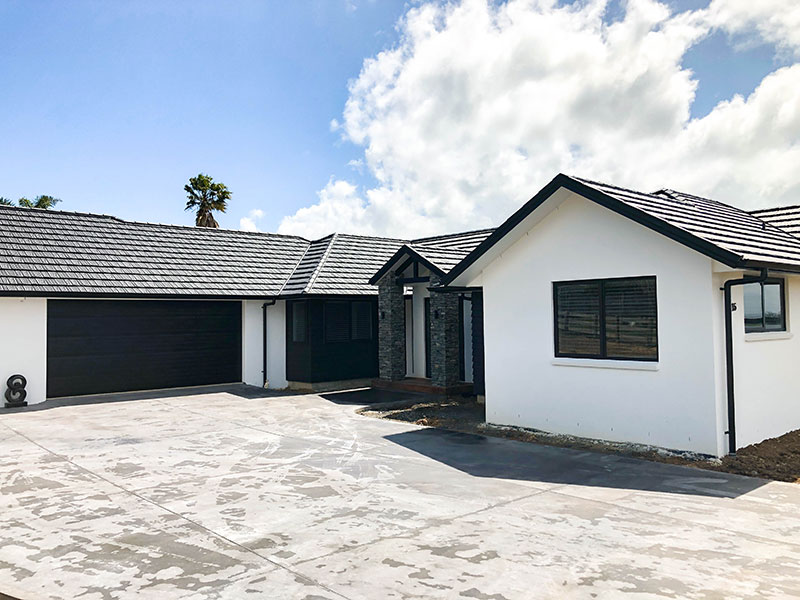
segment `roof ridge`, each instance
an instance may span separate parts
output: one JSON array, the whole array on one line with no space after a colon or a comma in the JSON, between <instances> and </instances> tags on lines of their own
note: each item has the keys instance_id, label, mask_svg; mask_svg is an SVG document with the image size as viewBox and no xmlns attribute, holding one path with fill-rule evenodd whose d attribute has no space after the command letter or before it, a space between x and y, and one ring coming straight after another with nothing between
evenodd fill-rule
<instances>
[{"instance_id":1,"label":"roof ridge","mask_svg":"<svg viewBox=\"0 0 800 600\"><path fill-rule=\"evenodd\" d=\"M465 231L439 235L437 236L430 236L408 240L413 244L424 244L428 241L435 240L441 240L459 236L462 236L472 234L489 232L493 232L496 228L484 228L480 229L470 230Z\"/></svg>"},{"instance_id":2,"label":"roof ridge","mask_svg":"<svg viewBox=\"0 0 800 600\"><path fill-rule=\"evenodd\" d=\"M582 177L570 175L565 175L568 177L579 182L585 183L591 185L598 185L610 188L628 192L632 192L637 194L650 195L655 195L652 193L644 192L637 190L603 182Z\"/></svg>"},{"instance_id":3,"label":"roof ridge","mask_svg":"<svg viewBox=\"0 0 800 600\"><path fill-rule=\"evenodd\" d=\"M749 216L757 220L761 225L761 230L765 231L770 228L775 230L796 240L800 240L800 237L776 225L772 222L763 219L751 212L715 199L679 191L668 188L664 188L653 193L652 195L663 194L678 201L682 201L678 198L673 198L673 194L687 197L690 200L699 200L712 203L725 208L727 211L731 211L743 215Z\"/></svg>"},{"instance_id":4,"label":"roof ridge","mask_svg":"<svg viewBox=\"0 0 800 600\"><path fill-rule=\"evenodd\" d=\"M355 238L373 240L381 240L404 243L411 241L403 238L394 238L383 236L375 236L358 234L342 233L337 232L329 235L330 236L348 237ZM323 238L319 238L320 240L329 236L324 236Z\"/></svg>"},{"instance_id":5,"label":"roof ridge","mask_svg":"<svg viewBox=\"0 0 800 600\"><path fill-rule=\"evenodd\" d=\"M176 224L128 220L113 215L76 211L70 211L51 209L33 208L4 205L0 205L0 210L10 210L22 212L35 212L40 214L86 217L107 220L128 225L169 228L200 232L213 232L239 234L254 236L266 236L301 240L308 242L311 241L301 236L258 231L247 231L239 229L223 228L210 228Z\"/></svg>"},{"instance_id":6,"label":"roof ridge","mask_svg":"<svg viewBox=\"0 0 800 600\"><path fill-rule=\"evenodd\" d=\"M329 256L335 242L339 234L337 233L333 233L324 252L320 258L307 284L304 289L304 291L310 291L318 276L322 269L323 265Z\"/></svg>"},{"instance_id":7,"label":"roof ridge","mask_svg":"<svg viewBox=\"0 0 800 600\"><path fill-rule=\"evenodd\" d=\"M789 209L800 209L800 204L790 204L792 205L777 206L768 208L756 209L749 211L745 211L754 216L757 213L763 213L771 211L775 211Z\"/></svg>"}]
</instances>

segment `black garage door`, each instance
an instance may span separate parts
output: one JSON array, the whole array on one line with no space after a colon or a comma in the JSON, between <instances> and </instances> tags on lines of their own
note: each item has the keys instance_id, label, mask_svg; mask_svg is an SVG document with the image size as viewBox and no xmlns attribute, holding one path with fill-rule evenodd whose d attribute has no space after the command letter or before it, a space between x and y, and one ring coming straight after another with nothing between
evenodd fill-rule
<instances>
[{"instance_id":1,"label":"black garage door","mask_svg":"<svg viewBox=\"0 0 800 600\"><path fill-rule=\"evenodd\" d=\"M240 302L184 301L163 301L49 300L48 305L47 332L47 396L52 397L236 382L241 381L241 306Z\"/></svg>"}]
</instances>

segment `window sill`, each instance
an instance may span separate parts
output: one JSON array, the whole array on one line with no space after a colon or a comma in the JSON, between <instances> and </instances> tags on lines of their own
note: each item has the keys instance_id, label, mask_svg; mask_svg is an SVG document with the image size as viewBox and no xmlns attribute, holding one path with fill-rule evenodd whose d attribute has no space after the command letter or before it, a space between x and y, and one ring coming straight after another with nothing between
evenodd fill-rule
<instances>
[{"instance_id":1,"label":"window sill","mask_svg":"<svg viewBox=\"0 0 800 600\"><path fill-rule=\"evenodd\" d=\"M775 340L785 340L790 339L794 336L791 332L783 331L778 331L774 332L761 332L745 333L745 342L753 342Z\"/></svg>"},{"instance_id":2,"label":"window sill","mask_svg":"<svg viewBox=\"0 0 800 600\"><path fill-rule=\"evenodd\" d=\"M654 371L659 371L659 362L596 359L559 358L555 358L550 362L555 366L582 367L627 370Z\"/></svg>"}]
</instances>

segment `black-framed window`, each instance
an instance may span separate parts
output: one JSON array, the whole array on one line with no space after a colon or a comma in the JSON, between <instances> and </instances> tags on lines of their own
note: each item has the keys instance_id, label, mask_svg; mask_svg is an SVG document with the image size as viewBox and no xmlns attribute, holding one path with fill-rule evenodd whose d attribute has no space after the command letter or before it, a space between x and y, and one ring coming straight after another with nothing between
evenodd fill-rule
<instances>
[{"instance_id":1,"label":"black-framed window","mask_svg":"<svg viewBox=\"0 0 800 600\"><path fill-rule=\"evenodd\" d=\"M372 339L372 329L373 303L366 301L353 301L351 305L351 339L354 341L363 341Z\"/></svg>"},{"instance_id":2,"label":"black-framed window","mask_svg":"<svg viewBox=\"0 0 800 600\"><path fill-rule=\"evenodd\" d=\"M373 313L374 303L367 301L347 301L331 300L324 303L324 321L325 343L332 343L358 341L368 341L373 339Z\"/></svg>"},{"instance_id":3,"label":"black-framed window","mask_svg":"<svg viewBox=\"0 0 800 600\"><path fill-rule=\"evenodd\" d=\"M350 341L350 302L346 301L326 301L324 304L324 322L325 342L333 343Z\"/></svg>"},{"instance_id":4,"label":"black-framed window","mask_svg":"<svg viewBox=\"0 0 800 600\"><path fill-rule=\"evenodd\" d=\"M784 280L778 279L770 279L764 282L751 283L743 285L744 320L746 333L761 332L786 331Z\"/></svg>"},{"instance_id":5,"label":"black-framed window","mask_svg":"<svg viewBox=\"0 0 800 600\"><path fill-rule=\"evenodd\" d=\"M657 304L656 298L656 277L645 277L553 282L555 345L555 357L654 361L658 360Z\"/></svg>"},{"instance_id":6,"label":"black-framed window","mask_svg":"<svg viewBox=\"0 0 800 600\"><path fill-rule=\"evenodd\" d=\"M307 325L308 321L307 316L307 301L291 302L292 310L292 342L299 343L303 343L307 341Z\"/></svg>"}]
</instances>

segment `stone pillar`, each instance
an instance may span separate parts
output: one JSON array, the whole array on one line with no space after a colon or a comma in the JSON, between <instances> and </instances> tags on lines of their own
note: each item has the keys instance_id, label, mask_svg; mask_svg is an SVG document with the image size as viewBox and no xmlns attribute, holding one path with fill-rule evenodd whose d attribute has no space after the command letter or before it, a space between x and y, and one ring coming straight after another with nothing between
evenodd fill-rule
<instances>
[{"instance_id":1,"label":"stone pillar","mask_svg":"<svg viewBox=\"0 0 800 600\"><path fill-rule=\"evenodd\" d=\"M459 303L457 294L432 292L430 302L431 318L431 381L434 386L446 388L458 383L460 379L460 359L459 330L461 326L459 319ZM439 284L438 278L431 276L431 287Z\"/></svg>"},{"instance_id":2,"label":"stone pillar","mask_svg":"<svg viewBox=\"0 0 800 600\"><path fill-rule=\"evenodd\" d=\"M396 273L392 271L386 274L378 283L378 337L379 377L384 380L395 381L404 379L406 374L405 355L405 306L402 286L395 283Z\"/></svg>"}]
</instances>

